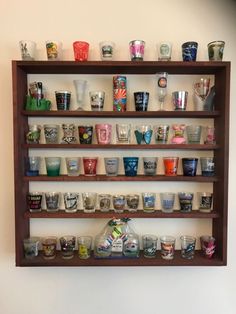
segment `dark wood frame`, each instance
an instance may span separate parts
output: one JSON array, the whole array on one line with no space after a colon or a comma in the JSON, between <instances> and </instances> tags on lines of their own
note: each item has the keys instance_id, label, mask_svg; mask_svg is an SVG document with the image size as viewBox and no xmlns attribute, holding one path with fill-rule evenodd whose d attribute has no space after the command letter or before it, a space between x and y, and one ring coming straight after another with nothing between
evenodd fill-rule
<instances>
[{"instance_id":1,"label":"dark wood frame","mask_svg":"<svg viewBox=\"0 0 236 314\"><path fill-rule=\"evenodd\" d=\"M12 61L14 124L14 162L15 184L15 226L16 266L169 266L218 266L227 264L227 238L228 170L229 138L229 106L230 84L230 62L163 62L149 61L141 62L119 61L108 62L94 61L83 62L65 61L52 62L48 61ZM118 217L155 218L207 218L212 219L212 234L216 238L217 248L215 256L211 261L204 258L197 251L195 258L189 261L180 258L180 251L176 252L174 260L170 261L164 261L159 257L151 260L141 257L137 259L97 259L93 258L82 261L76 256L71 260L65 261L60 256L60 252L55 260L46 261L40 256L32 261L24 259L23 246L23 239L29 236L29 225L30 219L39 218L73 218L77 219L89 217L83 213L68 214L63 211L52 214L43 211L39 213L29 213L26 209L26 194L29 188L29 181L75 181L92 180L101 181L105 180L114 181L134 180L141 181L169 181L212 182L214 195L214 209L212 213L205 214L198 211L185 214L176 211L171 214L165 214L158 211L154 215L141 212L117 214ZM160 175L152 177L139 176L134 178L128 178L124 176L119 176L115 179L108 178L102 175L92 178L81 176L75 178L64 176L52 179L45 176L40 176L36 178L24 177L24 159L28 154L30 148L38 149L49 148L57 149L66 148L84 149L83 145L34 145L25 144L25 135L28 125L29 116L54 117L91 117L150 118L168 117L173 118L210 118L214 119L216 130L217 145L181 145L177 147L172 145L143 145L137 148L148 149L209 150L213 151L216 161L216 176L212 178L198 176L192 179L181 176L170 178ZM131 112L119 113L107 111L103 112L62 112L54 111L46 112L24 111L25 96L27 92L27 74L132 74L141 75L154 74L161 71L166 71L170 74L197 75L215 75L216 99L215 112L197 112L193 111L179 112L168 111L164 112ZM97 212L88 216L92 218L111 218L114 214ZM137 145L107 145L106 149L120 148L125 149L136 149ZM102 148L97 145L90 145L91 149Z\"/></svg>"}]
</instances>

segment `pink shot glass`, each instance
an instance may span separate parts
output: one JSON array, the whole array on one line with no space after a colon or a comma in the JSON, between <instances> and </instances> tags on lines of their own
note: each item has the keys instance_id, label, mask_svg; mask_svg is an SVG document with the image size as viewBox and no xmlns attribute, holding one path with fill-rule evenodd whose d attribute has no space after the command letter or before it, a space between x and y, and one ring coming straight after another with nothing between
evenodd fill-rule
<instances>
[{"instance_id":1,"label":"pink shot glass","mask_svg":"<svg viewBox=\"0 0 236 314\"><path fill-rule=\"evenodd\" d=\"M112 139L112 125L110 124L96 124L95 127L96 133L98 144L110 144Z\"/></svg>"}]
</instances>

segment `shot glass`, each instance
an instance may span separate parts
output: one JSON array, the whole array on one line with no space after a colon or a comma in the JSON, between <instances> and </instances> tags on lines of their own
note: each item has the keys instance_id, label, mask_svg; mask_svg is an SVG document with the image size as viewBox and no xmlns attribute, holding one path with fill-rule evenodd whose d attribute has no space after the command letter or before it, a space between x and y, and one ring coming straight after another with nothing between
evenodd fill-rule
<instances>
[{"instance_id":1,"label":"shot glass","mask_svg":"<svg viewBox=\"0 0 236 314\"><path fill-rule=\"evenodd\" d=\"M102 111L104 107L105 97L105 92L103 91L91 91L89 92L90 100L91 110L94 111Z\"/></svg>"},{"instance_id":2,"label":"shot glass","mask_svg":"<svg viewBox=\"0 0 236 314\"><path fill-rule=\"evenodd\" d=\"M142 40L134 40L130 41L129 45L131 61L143 61L144 56L145 42Z\"/></svg>"},{"instance_id":3,"label":"shot glass","mask_svg":"<svg viewBox=\"0 0 236 314\"><path fill-rule=\"evenodd\" d=\"M208 51L209 61L222 61L223 57L223 55L225 43L224 41L213 41L209 43L208 42L207 48L208 46Z\"/></svg>"},{"instance_id":4,"label":"shot glass","mask_svg":"<svg viewBox=\"0 0 236 314\"><path fill-rule=\"evenodd\" d=\"M59 192L46 192L45 195L46 207L46 211L49 212L57 212L59 210L60 194Z\"/></svg>"},{"instance_id":5,"label":"shot glass","mask_svg":"<svg viewBox=\"0 0 236 314\"><path fill-rule=\"evenodd\" d=\"M44 131L46 144L55 144L59 143L59 125L53 124L45 124L44 127Z\"/></svg>"},{"instance_id":6,"label":"shot glass","mask_svg":"<svg viewBox=\"0 0 236 314\"><path fill-rule=\"evenodd\" d=\"M21 55L22 60L29 61L35 60L36 44L35 42L28 40L21 40L19 43Z\"/></svg>"},{"instance_id":7,"label":"shot glass","mask_svg":"<svg viewBox=\"0 0 236 314\"><path fill-rule=\"evenodd\" d=\"M83 204L85 214L86 213L94 213L96 208L97 197L97 193L91 192L86 192L82 193Z\"/></svg>"},{"instance_id":8,"label":"shot glass","mask_svg":"<svg viewBox=\"0 0 236 314\"><path fill-rule=\"evenodd\" d=\"M78 207L79 198L79 194L77 193L71 192L67 192L63 194L64 203L65 207L65 212L69 213L73 213L77 211Z\"/></svg>"},{"instance_id":9,"label":"shot glass","mask_svg":"<svg viewBox=\"0 0 236 314\"><path fill-rule=\"evenodd\" d=\"M99 208L101 212L106 212L110 211L112 203L111 199L111 195L109 194L99 194L98 196L98 200Z\"/></svg>"},{"instance_id":10,"label":"shot glass","mask_svg":"<svg viewBox=\"0 0 236 314\"><path fill-rule=\"evenodd\" d=\"M61 158L62 157L45 157L46 167L47 172L47 176L59 176L60 174Z\"/></svg>"},{"instance_id":11,"label":"shot glass","mask_svg":"<svg viewBox=\"0 0 236 314\"><path fill-rule=\"evenodd\" d=\"M160 193L161 204L161 208L162 212L169 213L173 212L175 197L175 193L163 192L165 193Z\"/></svg>"},{"instance_id":12,"label":"shot glass","mask_svg":"<svg viewBox=\"0 0 236 314\"><path fill-rule=\"evenodd\" d=\"M80 157L66 157L66 162L67 172L68 176L79 176L80 166Z\"/></svg>"},{"instance_id":13,"label":"shot glass","mask_svg":"<svg viewBox=\"0 0 236 314\"><path fill-rule=\"evenodd\" d=\"M211 236L207 235L205 235L200 237L201 248L203 256L209 259L212 258L215 252L216 245L215 244L215 238Z\"/></svg>"},{"instance_id":14,"label":"shot glass","mask_svg":"<svg viewBox=\"0 0 236 314\"><path fill-rule=\"evenodd\" d=\"M199 125L190 125L186 127L187 137L189 145L190 144L200 144L201 136L202 127Z\"/></svg>"},{"instance_id":15,"label":"shot glass","mask_svg":"<svg viewBox=\"0 0 236 314\"><path fill-rule=\"evenodd\" d=\"M60 242L62 257L64 259L70 259L74 257L75 246L76 242L76 237L71 235L67 235L67 236L60 237Z\"/></svg>"},{"instance_id":16,"label":"shot glass","mask_svg":"<svg viewBox=\"0 0 236 314\"><path fill-rule=\"evenodd\" d=\"M181 254L182 258L187 259L193 259L194 257L196 241L196 238L191 236L190 236L185 235L180 237L181 243Z\"/></svg>"},{"instance_id":17,"label":"shot glass","mask_svg":"<svg viewBox=\"0 0 236 314\"><path fill-rule=\"evenodd\" d=\"M148 108L149 94L148 92L134 92L134 96L135 108L136 111L147 111Z\"/></svg>"},{"instance_id":18,"label":"shot glass","mask_svg":"<svg viewBox=\"0 0 236 314\"><path fill-rule=\"evenodd\" d=\"M159 125L154 128L155 132L154 134L156 143L159 144L166 144L168 141L169 131L169 127L170 129L169 125Z\"/></svg>"},{"instance_id":19,"label":"shot glass","mask_svg":"<svg viewBox=\"0 0 236 314\"><path fill-rule=\"evenodd\" d=\"M143 249L144 257L147 258L154 258L156 257L157 249L157 242L158 238L154 235L148 234L144 235L143 234L142 241L143 245Z\"/></svg>"},{"instance_id":20,"label":"shot glass","mask_svg":"<svg viewBox=\"0 0 236 314\"><path fill-rule=\"evenodd\" d=\"M151 142L153 131L150 125L141 125L136 127L134 132L137 143L138 144L150 144Z\"/></svg>"},{"instance_id":21,"label":"shot glass","mask_svg":"<svg viewBox=\"0 0 236 314\"><path fill-rule=\"evenodd\" d=\"M61 127L62 127L63 135L61 140L61 144L77 144L77 139L75 133L76 129L75 124L71 123L68 124L64 123L63 123Z\"/></svg>"},{"instance_id":22,"label":"shot glass","mask_svg":"<svg viewBox=\"0 0 236 314\"><path fill-rule=\"evenodd\" d=\"M34 212L40 212L42 209L42 203L43 193L41 192L28 192L27 197L27 206L29 211L33 213Z\"/></svg>"},{"instance_id":23,"label":"shot glass","mask_svg":"<svg viewBox=\"0 0 236 314\"><path fill-rule=\"evenodd\" d=\"M113 195L112 200L115 213L122 213L125 209L126 202L126 198L125 195L117 194L115 195Z\"/></svg>"},{"instance_id":24,"label":"shot glass","mask_svg":"<svg viewBox=\"0 0 236 314\"><path fill-rule=\"evenodd\" d=\"M137 157L123 157L124 168L125 172L125 176L137 176L138 164L139 158Z\"/></svg>"},{"instance_id":25,"label":"shot glass","mask_svg":"<svg viewBox=\"0 0 236 314\"><path fill-rule=\"evenodd\" d=\"M96 124L95 127L96 133L98 144L110 144L112 139L112 126L111 124L107 124L103 123L105 124Z\"/></svg>"},{"instance_id":26,"label":"shot glass","mask_svg":"<svg viewBox=\"0 0 236 314\"><path fill-rule=\"evenodd\" d=\"M205 192L199 192L197 193L198 201L198 207L200 212L211 212L212 208L213 193Z\"/></svg>"},{"instance_id":27,"label":"shot glass","mask_svg":"<svg viewBox=\"0 0 236 314\"><path fill-rule=\"evenodd\" d=\"M89 125L85 125L83 126L82 125L78 126L79 139L80 143L81 144L92 144L93 128L94 127Z\"/></svg>"},{"instance_id":28,"label":"shot glass","mask_svg":"<svg viewBox=\"0 0 236 314\"><path fill-rule=\"evenodd\" d=\"M101 60L105 61L109 61L113 59L114 55L115 44L113 42L109 41L104 41L99 43L100 52Z\"/></svg>"},{"instance_id":29,"label":"shot glass","mask_svg":"<svg viewBox=\"0 0 236 314\"><path fill-rule=\"evenodd\" d=\"M213 126L207 126L206 129L206 134L204 142L204 144L214 144L216 143L215 134L215 127Z\"/></svg>"},{"instance_id":30,"label":"shot glass","mask_svg":"<svg viewBox=\"0 0 236 314\"><path fill-rule=\"evenodd\" d=\"M214 157L200 157L201 168L202 176L214 176L215 174L215 162Z\"/></svg>"},{"instance_id":31,"label":"shot glass","mask_svg":"<svg viewBox=\"0 0 236 314\"><path fill-rule=\"evenodd\" d=\"M57 238L55 237L47 237L42 240L42 244L43 258L47 260L50 260L55 258L56 256Z\"/></svg>"},{"instance_id":32,"label":"shot glass","mask_svg":"<svg viewBox=\"0 0 236 314\"><path fill-rule=\"evenodd\" d=\"M98 157L83 157L84 174L86 176L96 176L97 174L97 169Z\"/></svg>"},{"instance_id":33,"label":"shot glass","mask_svg":"<svg viewBox=\"0 0 236 314\"><path fill-rule=\"evenodd\" d=\"M143 161L144 173L146 175L156 175L156 174L158 159L157 157L143 157Z\"/></svg>"},{"instance_id":34,"label":"shot glass","mask_svg":"<svg viewBox=\"0 0 236 314\"><path fill-rule=\"evenodd\" d=\"M161 238L160 236L161 250L161 257L166 260L172 260L174 258L175 244L176 239L174 237L170 236L162 236Z\"/></svg>"},{"instance_id":35,"label":"shot glass","mask_svg":"<svg viewBox=\"0 0 236 314\"><path fill-rule=\"evenodd\" d=\"M170 61L171 59L172 48L172 44L169 42L162 42L158 43L157 47L158 57L158 61Z\"/></svg>"},{"instance_id":36,"label":"shot glass","mask_svg":"<svg viewBox=\"0 0 236 314\"><path fill-rule=\"evenodd\" d=\"M163 157L164 167L165 176L177 176L177 172L178 168L179 157Z\"/></svg>"},{"instance_id":37,"label":"shot glass","mask_svg":"<svg viewBox=\"0 0 236 314\"><path fill-rule=\"evenodd\" d=\"M104 159L106 175L109 176L116 176L118 175L119 165L119 158L117 157L108 157L104 158Z\"/></svg>"},{"instance_id":38,"label":"shot glass","mask_svg":"<svg viewBox=\"0 0 236 314\"><path fill-rule=\"evenodd\" d=\"M75 61L87 61L89 52L89 43L84 41L75 41L73 44L74 55Z\"/></svg>"},{"instance_id":39,"label":"shot glass","mask_svg":"<svg viewBox=\"0 0 236 314\"><path fill-rule=\"evenodd\" d=\"M29 144L38 144L40 143L41 127L40 125L32 124L34 125L29 125L28 128L28 132L26 134L26 143Z\"/></svg>"},{"instance_id":40,"label":"shot glass","mask_svg":"<svg viewBox=\"0 0 236 314\"><path fill-rule=\"evenodd\" d=\"M126 195L126 198L127 208L129 212L136 212L138 208L139 204L139 195L137 194L130 194Z\"/></svg>"},{"instance_id":41,"label":"shot glass","mask_svg":"<svg viewBox=\"0 0 236 314\"><path fill-rule=\"evenodd\" d=\"M39 240L39 238L35 237L31 237L24 239L23 242L25 258L30 259L32 259L38 256Z\"/></svg>"},{"instance_id":42,"label":"shot glass","mask_svg":"<svg viewBox=\"0 0 236 314\"><path fill-rule=\"evenodd\" d=\"M198 160L198 158L182 158L183 175L186 176L196 176Z\"/></svg>"},{"instance_id":43,"label":"shot glass","mask_svg":"<svg viewBox=\"0 0 236 314\"><path fill-rule=\"evenodd\" d=\"M116 128L117 142L119 144L129 144L130 142L131 129L131 125L129 124L116 124Z\"/></svg>"},{"instance_id":44,"label":"shot glass","mask_svg":"<svg viewBox=\"0 0 236 314\"><path fill-rule=\"evenodd\" d=\"M26 176L37 176L39 175L40 165L41 158L39 157L33 156L29 156L31 157L26 157L26 161L25 170Z\"/></svg>"},{"instance_id":45,"label":"shot glass","mask_svg":"<svg viewBox=\"0 0 236 314\"><path fill-rule=\"evenodd\" d=\"M182 55L183 61L196 61L197 55L198 43L193 41L189 41L182 44Z\"/></svg>"},{"instance_id":46,"label":"shot glass","mask_svg":"<svg viewBox=\"0 0 236 314\"><path fill-rule=\"evenodd\" d=\"M87 259L91 257L92 238L91 236L81 236L79 237L78 238L78 242L77 240L78 246L78 254L80 259Z\"/></svg>"},{"instance_id":47,"label":"shot glass","mask_svg":"<svg viewBox=\"0 0 236 314\"><path fill-rule=\"evenodd\" d=\"M174 108L175 111L185 111L187 108L188 92L186 91L174 91L172 94L172 101Z\"/></svg>"},{"instance_id":48,"label":"shot glass","mask_svg":"<svg viewBox=\"0 0 236 314\"><path fill-rule=\"evenodd\" d=\"M151 213L155 211L156 194L155 193L145 192L146 193L142 193L143 209L144 212Z\"/></svg>"},{"instance_id":49,"label":"shot glass","mask_svg":"<svg viewBox=\"0 0 236 314\"><path fill-rule=\"evenodd\" d=\"M68 110L70 109L70 105L71 93L70 91L64 91L60 90L62 91L55 91L56 102L57 106L57 110Z\"/></svg>"},{"instance_id":50,"label":"shot glass","mask_svg":"<svg viewBox=\"0 0 236 314\"><path fill-rule=\"evenodd\" d=\"M189 192L179 192L178 195L180 207L180 211L183 212L191 212L192 210L192 206L194 194Z\"/></svg>"},{"instance_id":51,"label":"shot glass","mask_svg":"<svg viewBox=\"0 0 236 314\"><path fill-rule=\"evenodd\" d=\"M50 61L55 61L60 60L61 56L61 43L59 41L53 40L47 40L46 43L46 47L47 59Z\"/></svg>"}]
</instances>

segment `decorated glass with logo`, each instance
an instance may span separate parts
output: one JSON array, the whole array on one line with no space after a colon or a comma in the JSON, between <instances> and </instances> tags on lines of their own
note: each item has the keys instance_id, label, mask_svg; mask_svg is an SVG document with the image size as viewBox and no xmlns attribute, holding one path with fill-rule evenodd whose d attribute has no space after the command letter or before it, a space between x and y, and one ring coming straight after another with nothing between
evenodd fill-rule
<instances>
[{"instance_id":1,"label":"decorated glass with logo","mask_svg":"<svg viewBox=\"0 0 236 314\"><path fill-rule=\"evenodd\" d=\"M165 98L167 94L167 83L168 73L166 72L159 72L161 73L157 73L157 92L159 104L159 110L161 111L165 110L164 108L164 104Z\"/></svg>"}]
</instances>

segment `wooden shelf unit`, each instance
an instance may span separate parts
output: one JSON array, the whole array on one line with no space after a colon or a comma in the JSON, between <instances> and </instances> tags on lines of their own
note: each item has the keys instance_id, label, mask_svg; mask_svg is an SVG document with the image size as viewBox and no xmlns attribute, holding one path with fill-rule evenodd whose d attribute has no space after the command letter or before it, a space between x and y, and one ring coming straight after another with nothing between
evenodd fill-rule
<instances>
[{"instance_id":1,"label":"wooden shelf unit","mask_svg":"<svg viewBox=\"0 0 236 314\"><path fill-rule=\"evenodd\" d=\"M77 62L71 61L12 61L14 124L14 162L15 184L15 226L16 266L165 266L219 266L227 264L227 231L228 175L229 133L229 106L230 84L230 62L167 62L147 61L141 62L119 61L106 62L100 61ZM85 214L79 212L74 214L60 213L51 214L43 212L34 214L27 212L26 195L29 189L29 181L92 181L94 178L80 176L75 179L67 176L61 176L56 179L45 176L33 177L25 177L24 170L24 159L28 154L29 149L45 149L43 148L58 149L81 149L89 148L94 149L100 148L105 149L167 149L190 150L212 150L216 161L216 176L210 178L198 176L194 179L180 176L173 179L161 175L152 177L139 176L135 179L119 175L116 179L110 179L102 175L95 177L97 181L160 181L213 182L213 198L214 208L212 213L207 214L194 211L186 214L174 212L171 216L156 211L153 215L142 213L127 213L127 216L138 218L203 218L212 219L212 235L216 238L217 248L215 257L210 260L203 258L197 250L194 260L185 260L180 257L180 253L176 251L175 258L171 261L161 260L160 255L154 259L145 259L142 255L137 259L97 259L93 258L83 261L76 256L70 261L63 260L58 252L56 260L46 261L40 256L32 260L25 260L23 249L23 239L29 236L29 223L32 218L88 218ZM167 111L163 112L131 112L120 113L107 111L94 113L88 111L82 112L72 111L64 112L50 111L46 112L24 111L25 98L28 88L27 75L32 74L118 74L153 75L162 70L174 75L214 75L216 92L215 111L211 112L190 111L180 112ZM116 118L165 118L214 119L217 143L216 145L180 145L176 146L170 145L107 145L102 147L96 144L89 146L77 145L48 145L44 144L36 145L25 144L25 134L27 130L29 117L91 117L99 119L99 117ZM111 217L111 213L96 213L90 218L102 218ZM118 217L123 217L123 214L117 214Z\"/></svg>"}]
</instances>

